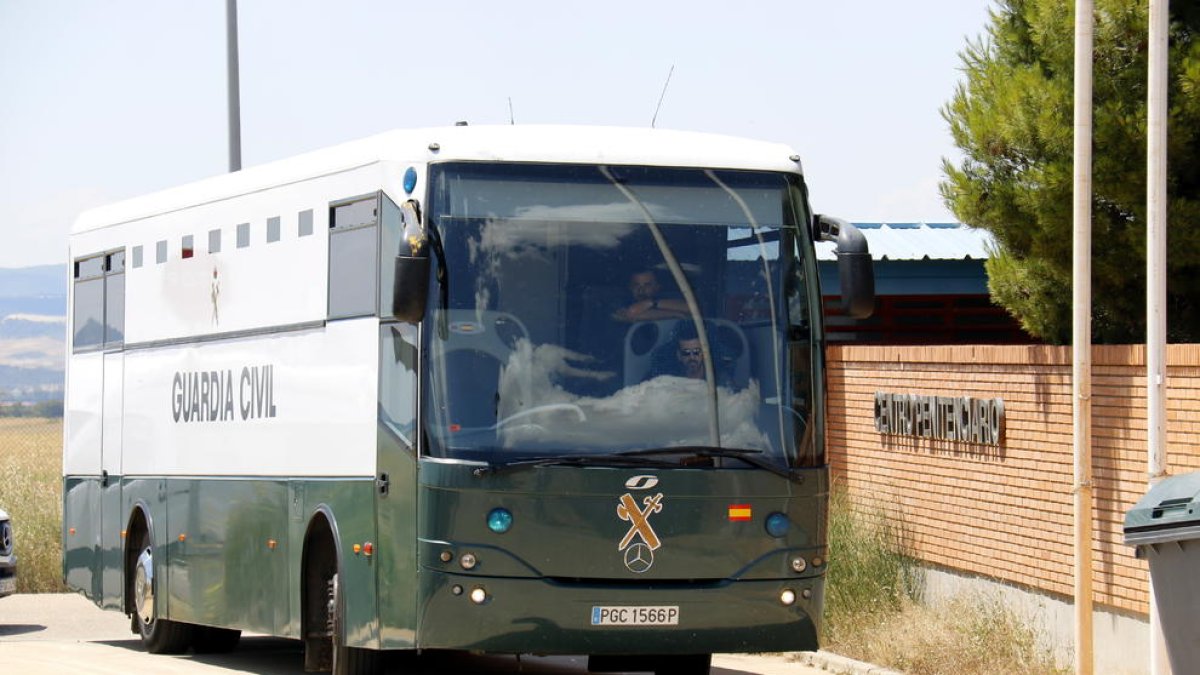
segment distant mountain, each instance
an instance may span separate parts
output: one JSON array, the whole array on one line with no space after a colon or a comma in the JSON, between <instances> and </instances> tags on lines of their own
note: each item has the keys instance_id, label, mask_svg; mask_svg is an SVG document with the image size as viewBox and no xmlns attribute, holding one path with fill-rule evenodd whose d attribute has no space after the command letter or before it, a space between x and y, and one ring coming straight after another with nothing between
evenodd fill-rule
<instances>
[{"instance_id":1,"label":"distant mountain","mask_svg":"<svg viewBox=\"0 0 1200 675\"><path fill-rule=\"evenodd\" d=\"M64 374L67 286L67 267L62 264L13 269L0 269L0 401L31 402L62 399Z\"/></svg>"},{"instance_id":2,"label":"distant mountain","mask_svg":"<svg viewBox=\"0 0 1200 675\"><path fill-rule=\"evenodd\" d=\"M65 316L67 297L63 296L16 298L0 298L0 318L16 314L29 314L59 316Z\"/></svg>"},{"instance_id":3,"label":"distant mountain","mask_svg":"<svg viewBox=\"0 0 1200 675\"><path fill-rule=\"evenodd\" d=\"M0 319L12 314L23 313L56 316L65 316L67 295L67 265L44 265L24 268L0 268Z\"/></svg>"},{"instance_id":4,"label":"distant mountain","mask_svg":"<svg viewBox=\"0 0 1200 675\"><path fill-rule=\"evenodd\" d=\"M0 318L0 340L11 339L45 337L61 340L65 339L66 322L65 315L49 315L18 313L14 313Z\"/></svg>"},{"instance_id":5,"label":"distant mountain","mask_svg":"<svg viewBox=\"0 0 1200 675\"><path fill-rule=\"evenodd\" d=\"M42 401L62 400L64 389L64 376L61 370L18 368L0 365L0 402L32 403Z\"/></svg>"},{"instance_id":6,"label":"distant mountain","mask_svg":"<svg viewBox=\"0 0 1200 675\"><path fill-rule=\"evenodd\" d=\"M0 268L0 298L55 297L66 298L67 272L67 265L44 265L21 268Z\"/></svg>"}]
</instances>

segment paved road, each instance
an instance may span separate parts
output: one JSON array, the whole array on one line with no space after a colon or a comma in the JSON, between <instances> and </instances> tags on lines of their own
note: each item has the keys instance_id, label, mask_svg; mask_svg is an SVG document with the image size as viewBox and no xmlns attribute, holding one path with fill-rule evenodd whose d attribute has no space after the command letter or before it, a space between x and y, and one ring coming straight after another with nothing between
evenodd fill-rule
<instances>
[{"instance_id":1,"label":"paved road","mask_svg":"<svg viewBox=\"0 0 1200 675\"><path fill-rule=\"evenodd\" d=\"M0 599L0 672L19 674L58 673L82 673L98 675L127 675L133 672L164 674L254 673L264 675L301 675L303 671L300 642L260 636L244 636L237 650L230 654L169 656L146 654L137 637L130 633L128 619L120 613L99 610L82 596L70 594L55 595L18 595ZM587 672L585 657L525 657L519 660L510 656L487 657L445 653L428 653L418 657L398 657L388 662L387 672L432 675L436 673L529 673L536 675L577 675ZM716 675L819 675L822 671L776 657L717 655L712 672Z\"/></svg>"}]
</instances>

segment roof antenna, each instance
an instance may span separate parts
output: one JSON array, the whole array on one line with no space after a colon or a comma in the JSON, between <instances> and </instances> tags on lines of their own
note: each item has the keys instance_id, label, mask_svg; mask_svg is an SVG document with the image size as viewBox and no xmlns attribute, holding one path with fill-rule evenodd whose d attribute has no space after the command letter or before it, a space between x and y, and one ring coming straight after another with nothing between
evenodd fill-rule
<instances>
[{"instance_id":1,"label":"roof antenna","mask_svg":"<svg viewBox=\"0 0 1200 675\"><path fill-rule=\"evenodd\" d=\"M515 125L515 119L513 114L513 110L512 101L511 97L507 97L510 116L510 125Z\"/></svg>"},{"instance_id":2,"label":"roof antenna","mask_svg":"<svg viewBox=\"0 0 1200 675\"><path fill-rule=\"evenodd\" d=\"M658 102L652 121L651 127L655 129L656 120L668 87L674 68L674 64L672 64Z\"/></svg>"}]
</instances>

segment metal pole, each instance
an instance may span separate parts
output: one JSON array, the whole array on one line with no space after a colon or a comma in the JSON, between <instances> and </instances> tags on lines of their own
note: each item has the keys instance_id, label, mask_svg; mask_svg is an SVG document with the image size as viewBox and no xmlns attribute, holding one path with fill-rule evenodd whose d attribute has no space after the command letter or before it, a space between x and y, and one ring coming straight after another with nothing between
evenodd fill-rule
<instances>
[{"instance_id":1,"label":"metal pole","mask_svg":"<svg viewBox=\"0 0 1200 675\"><path fill-rule=\"evenodd\" d=\"M241 170L240 111L240 97L237 16L237 7L236 0L226 0L227 75L229 155L229 172L235 172Z\"/></svg>"},{"instance_id":2,"label":"metal pole","mask_svg":"<svg viewBox=\"0 0 1200 675\"><path fill-rule=\"evenodd\" d=\"M1165 401L1166 383L1166 287L1167 189L1166 182L1167 160L1167 113L1169 0L1149 0L1149 46L1147 124L1147 313L1146 318L1148 481L1151 488L1165 476L1167 470ZM1149 590L1150 650L1150 674L1155 675L1169 672L1152 584Z\"/></svg>"},{"instance_id":3,"label":"metal pole","mask_svg":"<svg viewBox=\"0 0 1200 675\"><path fill-rule=\"evenodd\" d=\"M1092 96L1093 0L1076 0L1075 35L1074 126L1073 275L1073 377L1074 439L1074 541L1075 649L1075 672L1079 675L1089 675L1093 672L1092 587L1092 529L1091 392L1091 229L1092 167Z\"/></svg>"}]
</instances>

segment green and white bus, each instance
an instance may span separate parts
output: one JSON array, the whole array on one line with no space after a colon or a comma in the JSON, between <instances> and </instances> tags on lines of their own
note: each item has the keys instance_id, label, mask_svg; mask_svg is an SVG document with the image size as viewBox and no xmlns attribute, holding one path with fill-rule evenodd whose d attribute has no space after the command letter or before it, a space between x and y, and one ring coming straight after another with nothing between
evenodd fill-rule
<instances>
[{"instance_id":1,"label":"green and white bus","mask_svg":"<svg viewBox=\"0 0 1200 675\"><path fill-rule=\"evenodd\" d=\"M100 607L126 612L150 652L232 650L242 630L303 640L306 669L371 673L385 650L451 649L487 652L590 655L590 668L707 672L712 653L816 649L822 615L828 485L821 303L813 241L837 240L843 300L851 314L865 315L874 303L870 259L862 234L842 221L810 214L799 158L786 146L718 136L648 129L505 126L440 128L392 132L85 212L73 227L64 458L64 576Z\"/></svg>"}]
</instances>

